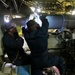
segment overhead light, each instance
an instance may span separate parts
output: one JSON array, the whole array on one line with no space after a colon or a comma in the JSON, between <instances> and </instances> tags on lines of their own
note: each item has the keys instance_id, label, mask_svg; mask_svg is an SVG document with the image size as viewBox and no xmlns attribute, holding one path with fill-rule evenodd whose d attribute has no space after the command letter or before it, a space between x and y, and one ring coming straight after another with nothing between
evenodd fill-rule
<instances>
[{"instance_id":1,"label":"overhead light","mask_svg":"<svg viewBox=\"0 0 75 75\"><path fill-rule=\"evenodd\" d=\"M18 15L13 15L13 18L22 18L22 16Z\"/></svg>"},{"instance_id":2,"label":"overhead light","mask_svg":"<svg viewBox=\"0 0 75 75\"><path fill-rule=\"evenodd\" d=\"M75 10L73 10L72 13L72 15L75 15Z\"/></svg>"},{"instance_id":3,"label":"overhead light","mask_svg":"<svg viewBox=\"0 0 75 75\"><path fill-rule=\"evenodd\" d=\"M41 12L41 9L39 8L38 7L37 12Z\"/></svg>"},{"instance_id":4,"label":"overhead light","mask_svg":"<svg viewBox=\"0 0 75 75\"><path fill-rule=\"evenodd\" d=\"M35 11L35 8L34 7L30 7L33 12Z\"/></svg>"},{"instance_id":5,"label":"overhead light","mask_svg":"<svg viewBox=\"0 0 75 75\"><path fill-rule=\"evenodd\" d=\"M9 23L11 19L10 15L4 15L4 22Z\"/></svg>"},{"instance_id":6,"label":"overhead light","mask_svg":"<svg viewBox=\"0 0 75 75\"><path fill-rule=\"evenodd\" d=\"M33 12L35 12L36 9L38 11L36 12L41 12L41 9L39 8L35 9L35 7L30 7Z\"/></svg>"},{"instance_id":7,"label":"overhead light","mask_svg":"<svg viewBox=\"0 0 75 75\"><path fill-rule=\"evenodd\" d=\"M23 18L21 16L17 15L16 14L15 18Z\"/></svg>"}]
</instances>

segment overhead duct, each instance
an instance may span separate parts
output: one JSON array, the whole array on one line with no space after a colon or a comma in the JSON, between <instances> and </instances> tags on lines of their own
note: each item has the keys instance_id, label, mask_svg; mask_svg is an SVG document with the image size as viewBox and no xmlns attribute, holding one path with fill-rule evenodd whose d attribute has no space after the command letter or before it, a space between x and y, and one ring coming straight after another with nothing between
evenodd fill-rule
<instances>
[{"instance_id":1,"label":"overhead duct","mask_svg":"<svg viewBox=\"0 0 75 75\"><path fill-rule=\"evenodd\" d=\"M2 0L0 0L4 5L7 9L9 6Z\"/></svg>"},{"instance_id":2,"label":"overhead duct","mask_svg":"<svg viewBox=\"0 0 75 75\"><path fill-rule=\"evenodd\" d=\"M15 0L11 0L13 1L14 8L16 9L17 13L19 13L18 8L18 6Z\"/></svg>"},{"instance_id":3,"label":"overhead duct","mask_svg":"<svg viewBox=\"0 0 75 75\"><path fill-rule=\"evenodd\" d=\"M32 10L29 8L29 6L27 6L26 4L24 4L24 2L22 2L23 0L18 1L16 0L16 3L15 0L13 0L11 1L11 0L9 0L6 3L5 2L2 2L2 0L0 1L0 15L9 15L11 13L11 15L18 15L19 14L23 16L25 16L25 17L28 16L33 13ZM23 4L20 6L21 3ZM19 7L21 8L19 9ZM13 1L13 2L12 1ZM6 6L6 7L5 7ZM15 10L16 9L16 10ZM19 10L18 9L19 9ZM17 12L16 12L17 11Z\"/></svg>"}]
</instances>

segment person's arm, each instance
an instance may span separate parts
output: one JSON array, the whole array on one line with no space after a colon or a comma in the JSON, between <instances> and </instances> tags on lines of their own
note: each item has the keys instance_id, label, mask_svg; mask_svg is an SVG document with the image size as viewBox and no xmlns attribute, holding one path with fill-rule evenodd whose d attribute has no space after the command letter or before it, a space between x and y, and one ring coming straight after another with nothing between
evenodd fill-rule
<instances>
[{"instance_id":1,"label":"person's arm","mask_svg":"<svg viewBox=\"0 0 75 75\"><path fill-rule=\"evenodd\" d=\"M49 23L45 16L41 16L40 18L42 22L42 26L41 29L45 32L46 32L47 34L48 30Z\"/></svg>"},{"instance_id":2,"label":"person's arm","mask_svg":"<svg viewBox=\"0 0 75 75\"><path fill-rule=\"evenodd\" d=\"M19 36L18 32L16 32L13 34L17 47L19 48L23 48L22 47L24 43L24 42L23 38ZM20 47L18 47L18 46L19 46Z\"/></svg>"},{"instance_id":3,"label":"person's arm","mask_svg":"<svg viewBox=\"0 0 75 75\"><path fill-rule=\"evenodd\" d=\"M16 44L18 48L22 48L22 47L24 43L24 41L22 37L18 37L15 42L16 42Z\"/></svg>"},{"instance_id":4,"label":"person's arm","mask_svg":"<svg viewBox=\"0 0 75 75\"><path fill-rule=\"evenodd\" d=\"M22 48L24 41L23 39L19 37L18 39L14 40L12 38L4 37L3 39L3 43L6 47L10 48L14 49L12 48L17 49Z\"/></svg>"}]
</instances>

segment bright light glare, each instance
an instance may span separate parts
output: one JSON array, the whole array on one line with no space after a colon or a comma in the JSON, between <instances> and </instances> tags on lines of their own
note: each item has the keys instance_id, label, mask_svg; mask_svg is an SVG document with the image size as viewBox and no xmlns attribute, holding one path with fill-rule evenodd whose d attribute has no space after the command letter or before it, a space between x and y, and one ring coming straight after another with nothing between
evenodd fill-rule
<instances>
[{"instance_id":1,"label":"bright light glare","mask_svg":"<svg viewBox=\"0 0 75 75\"><path fill-rule=\"evenodd\" d=\"M11 22L8 20L10 19L8 19L3 20L7 23Z\"/></svg>"},{"instance_id":2,"label":"bright light glare","mask_svg":"<svg viewBox=\"0 0 75 75\"><path fill-rule=\"evenodd\" d=\"M33 12L35 11L35 8L34 7L30 7Z\"/></svg>"},{"instance_id":3,"label":"bright light glare","mask_svg":"<svg viewBox=\"0 0 75 75\"><path fill-rule=\"evenodd\" d=\"M40 19L38 14L36 13L32 14L30 14L29 20L30 20L34 19L36 23L37 22L40 26L41 28L42 24L42 23Z\"/></svg>"},{"instance_id":4,"label":"bright light glare","mask_svg":"<svg viewBox=\"0 0 75 75\"><path fill-rule=\"evenodd\" d=\"M35 12L35 9L37 12L41 12L41 9L40 8L36 8L38 9L36 10L35 7L30 7L33 12Z\"/></svg>"},{"instance_id":5,"label":"bright light glare","mask_svg":"<svg viewBox=\"0 0 75 75\"><path fill-rule=\"evenodd\" d=\"M10 15L4 15L4 21L7 23L11 22L10 21Z\"/></svg>"},{"instance_id":6,"label":"bright light glare","mask_svg":"<svg viewBox=\"0 0 75 75\"><path fill-rule=\"evenodd\" d=\"M72 13L72 15L75 15L75 10L73 10Z\"/></svg>"},{"instance_id":7,"label":"bright light glare","mask_svg":"<svg viewBox=\"0 0 75 75\"><path fill-rule=\"evenodd\" d=\"M29 19L30 20L32 20L34 18L34 14L30 14Z\"/></svg>"},{"instance_id":8,"label":"bright light glare","mask_svg":"<svg viewBox=\"0 0 75 75\"><path fill-rule=\"evenodd\" d=\"M41 9L39 8L36 10L39 12L41 12Z\"/></svg>"},{"instance_id":9,"label":"bright light glare","mask_svg":"<svg viewBox=\"0 0 75 75\"><path fill-rule=\"evenodd\" d=\"M7 53L6 55L5 53L4 57L8 57Z\"/></svg>"},{"instance_id":10,"label":"bright light glare","mask_svg":"<svg viewBox=\"0 0 75 75\"><path fill-rule=\"evenodd\" d=\"M35 21L36 22L40 25L41 28L42 24L42 23L40 19L38 18L36 18Z\"/></svg>"},{"instance_id":11,"label":"bright light glare","mask_svg":"<svg viewBox=\"0 0 75 75\"><path fill-rule=\"evenodd\" d=\"M41 28L42 24L42 21L40 19L38 14L36 13L34 13L35 17L35 22L37 22L40 26Z\"/></svg>"},{"instance_id":12,"label":"bright light glare","mask_svg":"<svg viewBox=\"0 0 75 75\"><path fill-rule=\"evenodd\" d=\"M16 14L15 18L21 18L21 16L17 15Z\"/></svg>"}]
</instances>

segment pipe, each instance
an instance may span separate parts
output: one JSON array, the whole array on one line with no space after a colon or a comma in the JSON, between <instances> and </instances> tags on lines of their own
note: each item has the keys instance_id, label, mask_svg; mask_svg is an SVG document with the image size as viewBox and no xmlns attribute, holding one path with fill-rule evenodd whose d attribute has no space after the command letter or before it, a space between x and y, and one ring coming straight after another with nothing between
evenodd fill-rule
<instances>
[{"instance_id":1,"label":"pipe","mask_svg":"<svg viewBox=\"0 0 75 75\"><path fill-rule=\"evenodd\" d=\"M9 6L2 0L0 0L4 5L7 9Z\"/></svg>"},{"instance_id":2,"label":"pipe","mask_svg":"<svg viewBox=\"0 0 75 75\"><path fill-rule=\"evenodd\" d=\"M17 12L18 13L19 13L17 4L15 0L11 0L15 3L13 4Z\"/></svg>"},{"instance_id":3,"label":"pipe","mask_svg":"<svg viewBox=\"0 0 75 75\"><path fill-rule=\"evenodd\" d=\"M19 12L20 10L20 9L24 0L22 0L21 5L20 3Z\"/></svg>"}]
</instances>

